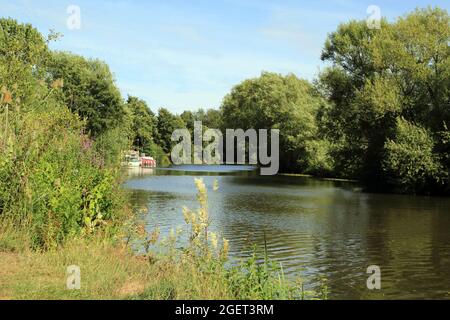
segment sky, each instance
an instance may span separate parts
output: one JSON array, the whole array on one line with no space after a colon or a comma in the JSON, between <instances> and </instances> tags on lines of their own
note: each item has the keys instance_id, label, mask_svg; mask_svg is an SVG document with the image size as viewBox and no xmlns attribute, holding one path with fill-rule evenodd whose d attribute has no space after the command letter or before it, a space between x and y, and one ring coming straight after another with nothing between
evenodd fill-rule
<instances>
[{"instance_id":1,"label":"sky","mask_svg":"<svg viewBox=\"0 0 450 320\"><path fill-rule=\"evenodd\" d=\"M262 71L278 72L283 74L294 73L299 77L311 80L324 68L320 55L327 34L334 31L340 23L355 19L367 19L367 8L371 5L379 6L382 16L392 20L418 7L437 6L450 10L450 1L446 0L382 0L333 0L299 1L237 0L183 0L179 1L109 0L86 1L82 0L0 0L0 16L14 18L21 22L30 23L46 36L51 28L63 34L62 38L51 44L51 49L68 51L88 57L101 59L109 65L123 96L133 95L145 100L153 111L163 106L176 113L201 108L219 108L223 97L235 86L245 79L259 76ZM79 7L79 28L73 28L74 11L67 10L73 5Z\"/></svg>"}]
</instances>

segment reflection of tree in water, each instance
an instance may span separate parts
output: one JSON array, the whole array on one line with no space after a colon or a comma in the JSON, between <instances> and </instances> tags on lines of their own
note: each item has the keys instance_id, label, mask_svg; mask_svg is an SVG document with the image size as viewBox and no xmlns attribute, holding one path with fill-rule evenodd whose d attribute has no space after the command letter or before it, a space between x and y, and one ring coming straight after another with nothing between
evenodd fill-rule
<instances>
[{"instance_id":1,"label":"reflection of tree in water","mask_svg":"<svg viewBox=\"0 0 450 320\"><path fill-rule=\"evenodd\" d=\"M130 189L132 190L127 190L127 193L131 204L133 209L145 208L149 205L149 201L151 196L151 193L147 191L141 190L136 190Z\"/></svg>"},{"instance_id":2,"label":"reflection of tree in water","mask_svg":"<svg viewBox=\"0 0 450 320\"><path fill-rule=\"evenodd\" d=\"M173 200L177 200L178 198L176 194L166 193L159 193L145 190L133 189L128 189L127 192L129 199L129 203L131 203L133 209L146 208L150 210L152 207L152 202L151 200L155 198L167 200L168 201Z\"/></svg>"},{"instance_id":3,"label":"reflection of tree in water","mask_svg":"<svg viewBox=\"0 0 450 320\"><path fill-rule=\"evenodd\" d=\"M389 297L404 298L443 297L448 289L448 276L444 270L448 270L448 263L450 238L448 231L449 220L447 212L450 205L450 199L440 200L434 198L373 194L356 194L346 201L336 200L327 215L329 227L335 228L328 239L318 237L316 253L317 268L322 263L322 272L325 276L331 274L329 285L331 298L384 298ZM382 276L382 291L369 291L366 286L367 277L366 270L369 265L380 265ZM446 230L440 226L447 226Z\"/></svg>"},{"instance_id":4,"label":"reflection of tree in water","mask_svg":"<svg viewBox=\"0 0 450 320\"><path fill-rule=\"evenodd\" d=\"M382 283L384 294L407 298L421 298L426 297L444 298L449 288L448 272L450 265L449 257L450 251L450 236L448 232L448 227L450 220L448 213L450 199L388 195L373 195L371 199L370 226L367 239L368 258L378 262L384 275Z\"/></svg>"}]
</instances>

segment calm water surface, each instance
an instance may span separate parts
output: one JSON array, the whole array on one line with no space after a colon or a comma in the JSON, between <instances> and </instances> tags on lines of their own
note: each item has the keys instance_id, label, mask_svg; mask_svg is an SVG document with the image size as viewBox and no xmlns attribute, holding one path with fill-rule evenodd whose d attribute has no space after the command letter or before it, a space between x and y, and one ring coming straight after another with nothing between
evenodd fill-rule
<instances>
[{"instance_id":1,"label":"calm water surface","mask_svg":"<svg viewBox=\"0 0 450 320\"><path fill-rule=\"evenodd\" d=\"M262 248L266 237L270 259L281 262L286 274L293 279L300 276L311 287L317 286L323 278L327 279L330 299L374 299L378 298L397 299L431 298L450 299L450 198L440 198L362 193L355 184L287 176L259 176L248 167L236 166L183 166L169 169L133 169L127 170L128 180L125 186L130 190L134 207L148 207L147 224L149 230L158 225L165 234L172 228L185 225L181 210L182 206L197 208L193 177L202 177L207 185L212 229L230 240L230 254L233 259L248 257L254 244ZM371 291L366 288L366 270L369 265L377 265L381 267L382 289ZM215 178L219 183L219 192L211 191Z\"/></svg>"}]
</instances>

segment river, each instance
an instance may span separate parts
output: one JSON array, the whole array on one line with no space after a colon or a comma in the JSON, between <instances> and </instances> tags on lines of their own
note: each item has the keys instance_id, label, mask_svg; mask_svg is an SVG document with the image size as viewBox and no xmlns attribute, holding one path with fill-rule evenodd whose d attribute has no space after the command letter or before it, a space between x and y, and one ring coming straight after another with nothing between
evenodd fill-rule
<instances>
[{"instance_id":1,"label":"river","mask_svg":"<svg viewBox=\"0 0 450 320\"><path fill-rule=\"evenodd\" d=\"M202 177L207 185L212 230L218 232L230 241L230 257L234 260L250 256L254 245L263 248L266 240L269 257L282 265L286 275L292 279L301 277L308 288L315 288L326 278L330 299L418 299L427 298L450 299L450 198L363 193L356 183L324 180L295 176L259 176L251 167L239 166L183 166L166 169L131 169L126 172L128 176L125 186L130 191L133 207L147 207L149 212L146 216L147 229L152 230L156 225L161 228L163 234L167 234L170 229L185 225L181 207L196 208L194 177ZM381 290L368 290L366 283L368 277L367 268L372 265L380 266L381 275ZM214 192L212 186L218 180L219 190Z\"/></svg>"}]
</instances>

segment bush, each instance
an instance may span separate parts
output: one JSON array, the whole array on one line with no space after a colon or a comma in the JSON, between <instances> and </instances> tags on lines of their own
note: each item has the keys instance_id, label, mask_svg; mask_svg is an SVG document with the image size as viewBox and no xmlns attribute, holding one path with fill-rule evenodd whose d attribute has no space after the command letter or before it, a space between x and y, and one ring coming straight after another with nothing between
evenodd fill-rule
<instances>
[{"instance_id":1,"label":"bush","mask_svg":"<svg viewBox=\"0 0 450 320\"><path fill-rule=\"evenodd\" d=\"M311 174L318 176L331 176L333 172L334 166L334 161L331 155L331 143L327 140L321 139L323 140L310 140L305 142L305 147L306 155L304 161L305 161L306 173Z\"/></svg>"},{"instance_id":2,"label":"bush","mask_svg":"<svg viewBox=\"0 0 450 320\"><path fill-rule=\"evenodd\" d=\"M1 87L0 110L0 218L17 227L26 229L30 244L33 248L46 249L61 243L67 237L85 232L89 232L108 223L116 218L121 204L121 199L116 176L119 153L119 134L105 132L96 143L86 133L86 123L68 109L63 93L65 79L56 78L48 72L49 52L46 42L37 30L28 25L22 25L11 19L0 19L0 45L2 49L0 53L0 83ZM106 67L99 71L108 71Z\"/></svg>"},{"instance_id":3,"label":"bush","mask_svg":"<svg viewBox=\"0 0 450 320\"><path fill-rule=\"evenodd\" d=\"M427 130L423 128L410 123L403 118L398 118L395 131L395 138L385 143L385 156L383 162L383 169L389 178L389 182L400 192L421 192L425 190L429 190L431 185L436 182L440 169L439 161L433 153L434 145L434 140Z\"/></svg>"},{"instance_id":4,"label":"bush","mask_svg":"<svg viewBox=\"0 0 450 320\"><path fill-rule=\"evenodd\" d=\"M6 142L1 146L2 160L0 164L0 175L2 182L0 189L0 199L2 214L14 218L18 224L27 224L31 231L33 247L45 248L61 243L65 237L79 233L84 230L89 231L113 218L119 204L117 194L114 169L105 166L104 159L93 147L93 143L83 132L83 123L67 109L53 104L48 112L31 112L21 115L15 115L15 119L10 122L5 139L3 124L1 138Z\"/></svg>"}]
</instances>

